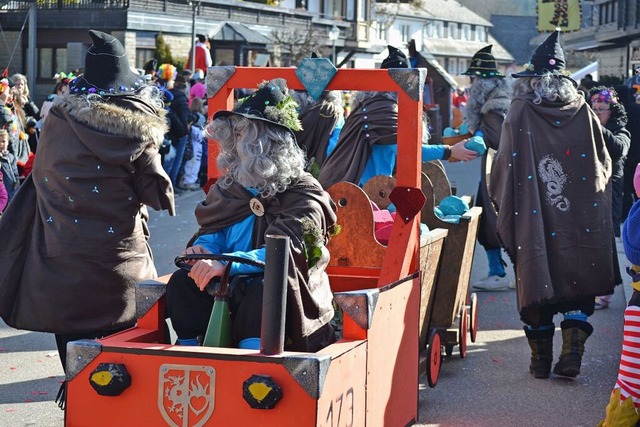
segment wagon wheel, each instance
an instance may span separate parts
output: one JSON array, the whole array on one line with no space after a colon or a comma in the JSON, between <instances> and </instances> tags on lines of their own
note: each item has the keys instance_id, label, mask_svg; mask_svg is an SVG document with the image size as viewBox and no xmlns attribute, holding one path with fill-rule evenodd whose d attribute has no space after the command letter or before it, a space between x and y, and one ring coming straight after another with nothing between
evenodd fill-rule
<instances>
[{"instance_id":1,"label":"wagon wheel","mask_svg":"<svg viewBox=\"0 0 640 427\"><path fill-rule=\"evenodd\" d=\"M459 353L461 358L465 358L467 351L467 341L468 325L468 321L467 308L465 304L463 304L460 309L459 336Z\"/></svg>"},{"instance_id":2,"label":"wagon wheel","mask_svg":"<svg viewBox=\"0 0 640 427\"><path fill-rule=\"evenodd\" d=\"M469 324L470 336L471 342L476 342L477 331L478 327L478 299L476 293L472 293L470 297L469 314L469 320L470 318Z\"/></svg>"},{"instance_id":3,"label":"wagon wheel","mask_svg":"<svg viewBox=\"0 0 640 427\"><path fill-rule=\"evenodd\" d=\"M434 388L438 381L442 358L442 354L441 352L442 348L440 335L436 329L431 329L428 340L427 347L427 380L430 387Z\"/></svg>"}]
</instances>

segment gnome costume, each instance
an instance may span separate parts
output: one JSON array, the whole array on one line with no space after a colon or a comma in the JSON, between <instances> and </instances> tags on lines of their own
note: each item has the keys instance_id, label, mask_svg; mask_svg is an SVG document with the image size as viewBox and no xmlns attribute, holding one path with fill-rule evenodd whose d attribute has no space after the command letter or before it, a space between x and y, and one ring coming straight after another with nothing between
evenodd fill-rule
<instances>
[{"instance_id":1,"label":"gnome costume","mask_svg":"<svg viewBox=\"0 0 640 427\"><path fill-rule=\"evenodd\" d=\"M196 207L195 213L200 229L187 246L198 246L213 254L224 254L265 261L265 235L281 235L290 237L287 285L286 349L313 352L335 341L335 332L329 322L334 315L332 294L325 269L329 260L329 253L325 246L329 232L336 220L333 203L316 179L304 171L304 154L295 141L294 131L300 130L295 101L290 97L284 78L263 83L233 111L222 110L215 113L212 126L220 126L226 134L231 126L241 127L234 120L248 120L259 128L268 127L271 135L281 133L282 139L269 141L261 137L251 140L242 140L242 133L225 136L225 140L233 139L233 147L222 141L218 164L230 158L229 165L222 168L226 171L209 190L206 199ZM252 349L260 335L262 300L262 269L233 262L230 273L231 283L229 302L232 324L232 345ZM196 345L206 333L214 298L199 289L194 281L185 271L179 270L172 275L167 288L168 312L181 345ZM250 163L270 162L273 166L280 151L288 154L283 157L292 158L291 163L283 166L288 170L287 177L295 176L284 188L280 188L272 195L265 195L257 188L243 186L240 182L245 174L252 175L259 172L241 167L240 153L253 152L245 155ZM275 149L264 152L269 143L277 144Z\"/></svg>"},{"instance_id":2,"label":"gnome costume","mask_svg":"<svg viewBox=\"0 0 640 427\"><path fill-rule=\"evenodd\" d=\"M335 149L323 165L318 179L325 189L337 182L348 181L362 186L372 177L377 175L392 176L395 171L397 152L397 129L398 113L397 94L390 92L357 92L353 96L352 110L343 127ZM392 46L388 46L389 54L382 62L381 68L408 68L409 60L402 51ZM433 146L423 145L423 161L442 158L445 153L451 154L444 146ZM428 142L429 135L426 126L423 133L424 145Z\"/></svg>"},{"instance_id":3,"label":"gnome costume","mask_svg":"<svg viewBox=\"0 0 640 427\"><path fill-rule=\"evenodd\" d=\"M341 91L324 91L318 100L314 100L306 91L298 96L307 102L301 103L299 115L302 127L300 131L295 132L298 143L305 151L310 164L308 168L312 174L317 175L322 165L334 148L345 121Z\"/></svg>"},{"instance_id":4,"label":"gnome costume","mask_svg":"<svg viewBox=\"0 0 640 427\"><path fill-rule=\"evenodd\" d=\"M562 313L563 350L553 373L572 378L579 374L584 344L594 329L586 320L593 313L595 296L613 293L614 286L621 283L614 242L611 214L611 162L597 118L576 89L571 99L550 101L544 99L537 101L534 92L516 95L504 122L499 146L492 169L489 192L498 210L497 232L505 250L515 265L519 312L532 350L530 371L537 378L548 378L552 359L553 315ZM570 79L564 66L564 55L555 31L534 53L531 62L524 71L514 74L515 78L549 76L556 79ZM520 89L530 88L526 80Z\"/></svg>"},{"instance_id":5,"label":"gnome costume","mask_svg":"<svg viewBox=\"0 0 640 427\"><path fill-rule=\"evenodd\" d=\"M496 231L497 214L490 200L488 192L488 175L490 171L487 167L489 159L498 148L503 122L511 103L511 93L502 73L498 69L497 62L491 52L492 45L488 45L477 52L472 59L469 68L463 75L468 75L472 80L469 97L464 108L465 122L470 130L474 130L474 135L482 138L486 146L491 149L482 156L480 182L475 203L483 209L480 219L478 234L478 241L486 251L489 267L488 276L473 284L474 289L484 291L506 290L514 285L504 269L506 264L502 258L501 247Z\"/></svg>"},{"instance_id":6,"label":"gnome costume","mask_svg":"<svg viewBox=\"0 0 640 427\"><path fill-rule=\"evenodd\" d=\"M149 237L147 205L175 216L173 192L169 179L161 167L158 152L166 127L162 108L140 94L144 81L130 70L124 48L116 38L102 32L89 30L93 42L85 57L85 73L71 82L70 93L56 97L45 124L32 173L16 194L15 201L6 210L0 222L0 234L6 238L0 248L0 314L7 324L18 329L56 333L61 358L64 367L67 340L83 338L95 338L135 324L135 283L157 276L148 242Z\"/></svg>"}]
</instances>

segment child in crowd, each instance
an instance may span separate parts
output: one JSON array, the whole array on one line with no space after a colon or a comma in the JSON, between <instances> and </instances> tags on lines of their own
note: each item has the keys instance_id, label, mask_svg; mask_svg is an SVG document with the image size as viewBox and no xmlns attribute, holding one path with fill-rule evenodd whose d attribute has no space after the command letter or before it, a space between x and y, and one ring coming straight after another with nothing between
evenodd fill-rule
<instances>
[{"instance_id":1,"label":"child in crowd","mask_svg":"<svg viewBox=\"0 0 640 427\"><path fill-rule=\"evenodd\" d=\"M7 193L8 198L7 202L11 200L20 183L16 158L9 150L9 132L5 129L0 129L0 167L2 171L2 180Z\"/></svg>"},{"instance_id":2,"label":"child in crowd","mask_svg":"<svg viewBox=\"0 0 640 427\"><path fill-rule=\"evenodd\" d=\"M201 187L199 183L199 175L203 151L203 145L206 143L203 131L206 120L204 113L204 102L202 98L193 98L189 108L191 112L191 119L189 137L189 143L185 152L184 172L180 184L180 189L187 190L199 190Z\"/></svg>"}]
</instances>

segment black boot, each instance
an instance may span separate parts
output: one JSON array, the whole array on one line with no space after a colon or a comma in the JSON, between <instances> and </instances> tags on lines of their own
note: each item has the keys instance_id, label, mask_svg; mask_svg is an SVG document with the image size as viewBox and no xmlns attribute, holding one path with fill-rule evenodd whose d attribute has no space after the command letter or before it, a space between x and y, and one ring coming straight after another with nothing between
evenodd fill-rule
<instances>
[{"instance_id":1,"label":"black boot","mask_svg":"<svg viewBox=\"0 0 640 427\"><path fill-rule=\"evenodd\" d=\"M536 378L548 378L550 372L553 359L553 343L554 327L542 329L529 329L528 326L524 326L524 331L529 343L531 350L531 358L530 373Z\"/></svg>"},{"instance_id":2,"label":"black boot","mask_svg":"<svg viewBox=\"0 0 640 427\"><path fill-rule=\"evenodd\" d=\"M588 322L584 321L570 319L566 320L561 323L563 342L562 351L558 362L554 367L553 372L558 375L567 377L574 378L580 373L581 362L584 351L584 344L593 331L593 327Z\"/></svg>"}]
</instances>

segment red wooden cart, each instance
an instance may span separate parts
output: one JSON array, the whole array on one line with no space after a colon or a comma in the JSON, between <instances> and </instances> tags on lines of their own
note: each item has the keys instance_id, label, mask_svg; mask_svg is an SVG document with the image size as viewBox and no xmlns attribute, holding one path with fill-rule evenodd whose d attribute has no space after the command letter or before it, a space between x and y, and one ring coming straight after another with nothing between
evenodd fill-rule
<instances>
[{"instance_id":1,"label":"red wooden cart","mask_svg":"<svg viewBox=\"0 0 640 427\"><path fill-rule=\"evenodd\" d=\"M284 352L270 357L255 350L213 347L187 347L168 344L165 334L163 280L148 281L139 285L136 291L139 319L135 327L97 341L77 341L70 344L68 353L66 426L203 426L403 426L418 421L418 346L420 306L420 239L419 232L421 191L420 152L423 84L426 71L422 69L384 70L340 69L332 77L333 67L326 59L308 59L297 68L212 67L207 72L208 106L210 114L220 109L233 109L234 88L253 88L264 79L285 78L292 89L309 90L324 76L326 81L320 90L394 91L398 93L399 115L399 133L397 190L408 203L396 203L398 212L388 244L373 267L332 265L328 270L335 298L345 312L342 339L316 353ZM217 171L212 167L209 175L216 176Z\"/></svg>"}]
</instances>

